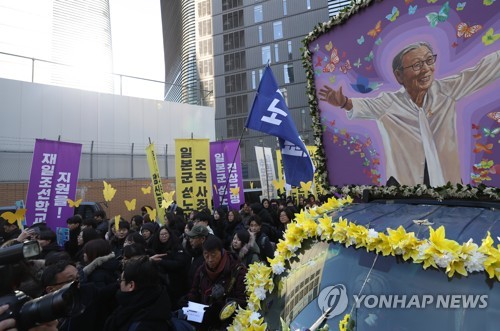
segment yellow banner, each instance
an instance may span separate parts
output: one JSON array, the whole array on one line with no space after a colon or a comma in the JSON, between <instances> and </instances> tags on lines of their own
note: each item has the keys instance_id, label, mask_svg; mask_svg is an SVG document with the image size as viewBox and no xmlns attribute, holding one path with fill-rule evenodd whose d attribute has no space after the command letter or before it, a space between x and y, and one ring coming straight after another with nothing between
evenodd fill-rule
<instances>
[{"instance_id":1,"label":"yellow banner","mask_svg":"<svg viewBox=\"0 0 500 331\"><path fill-rule=\"evenodd\" d=\"M306 198L312 193L317 198L317 188L320 188L315 177L314 181L314 185L311 185L311 191L306 191L300 187L292 187L290 194L294 199L297 204L299 198L297 197L302 196ZM277 149L276 152L278 168L278 176L280 183L284 185L284 173L282 159L281 154L281 150ZM310 155L314 165L317 170L317 166L318 168L317 161L315 155L317 148L316 146L306 146L307 149ZM279 191L282 195L283 190Z\"/></svg>"},{"instance_id":2,"label":"yellow banner","mask_svg":"<svg viewBox=\"0 0 500 331\"><path fill-rule=\"evenodd\" d=\"M162 183L159 171L158 164L153 142L146 149L147 160L151 176L152 182L153 191L157 213L156 213L158 217L157 222L163 225L164 223L165 209L161 208L162 204L163 196L163 190Z\"/></svg>"},{"instance_id":3,"label":"yellow banner","mask_svg":"<svg viewBox=\"0 0 500 331\"><path fill-rule=\"evenodd\" d=\"M210 176L211 177L209 151L209 139L175 139L176 188L177 204L183 208L185 212L198 211L206 207L211 209L211 204L212 194Z\"/></svg>"}]
</instances>

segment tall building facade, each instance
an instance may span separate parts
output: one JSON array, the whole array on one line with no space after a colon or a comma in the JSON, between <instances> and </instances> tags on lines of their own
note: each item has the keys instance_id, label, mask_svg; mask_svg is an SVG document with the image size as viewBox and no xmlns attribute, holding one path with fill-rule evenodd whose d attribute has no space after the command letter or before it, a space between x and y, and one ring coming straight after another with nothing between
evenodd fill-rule
<instances>
[{"instance_id":1,"label":"tall building facade","mask_svg":"<svg viewBox=\"0 0 500 331\"><path fill-rule=\"evenodd\" d=\"M244 127L265 67L269 63L280 87L287 101L290 113L302 138L306 144L313 145L313 140L306 88L306 78L300 50L304 38L318 23L327 21L351 1L345 0L181 0L182 4L193 6L195 11L196 61L198 76L192 76L190 72L180 74L198 80L200 95L204 105L212 106L216 108L215 122L217 139L241 139L241 157L246 189L250 183L259 179L254 146L271 147L274 151L277 146L276 138L254 131L247 131ZM181 25L190 25L192 21L182 21ZM186 58L183 53L183 61L191 61L190 57ZM164 33L168 35L165 26L169 22L164 22ZM165 40L166 50L169 42ZM181 45L188 41L182 40Z\"/></svg>"}]
</instances>

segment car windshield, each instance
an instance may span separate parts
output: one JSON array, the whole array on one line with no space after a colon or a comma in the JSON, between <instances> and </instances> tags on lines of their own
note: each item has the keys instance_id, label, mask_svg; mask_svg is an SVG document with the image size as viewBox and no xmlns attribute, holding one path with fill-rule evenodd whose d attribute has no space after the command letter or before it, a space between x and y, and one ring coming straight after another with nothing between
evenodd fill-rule
<instances>
[{"instance_id":1,"label":"car windshield","mask_svg":"<svg viewBox=\"0 0 500 331\"><path fill-rule=\"evenodd\" d=\"M465 330L496 330L500 308L500 289L495 279L489 279L485 273L471 273L466 277L456 275L450 278L440 269L430 267L425 271L422 265L406 261L399 257L378 255L373 252L337 244L318 241L303 249L299 258L292 266L283 281L280 295L275 293L267 300L263 314L271 329L280 329L280 317L294 330L314 329L310 326L328 324L331 330L336 330L345 314L350 313L356 323L356 330ZM471 237L479 246L488 229L494 232L500 224L500 211L479 208L433 206L362 204L351 206L338 214L360 224L368 225L381 233L388 227L395 229L400 225L404 226L407 232L413 231L420 239L429 237L428 225L417 225L413 220L427 219L434 229L447 222L454 222L455 226L448 224L446 237L460 243L467 242ZM332 312L328 318L320 318L329 307Z\"/></svg>"}]
</instances>

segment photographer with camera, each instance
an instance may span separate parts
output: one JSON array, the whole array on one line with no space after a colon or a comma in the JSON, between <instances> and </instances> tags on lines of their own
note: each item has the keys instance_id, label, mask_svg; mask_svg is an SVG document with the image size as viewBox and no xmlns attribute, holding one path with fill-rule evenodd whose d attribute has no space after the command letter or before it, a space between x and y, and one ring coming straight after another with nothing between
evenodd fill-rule
<instances>
[{"instance_id":1,"label":"photographer with camera","mask_svg":"<svg viewBox=\"0 0 500 331\"><path fill-rule=\"evenodd\" d=\"M41 249L38 241L27 241L9 246L1 246L0 252L0 330L57 330L57 318L74 314L79 308L79 298L75 290L75 284L68 284L52 294L33 299L18 289L21 282L29 271L27 267L27 259L39 256Z\"/></svg>"},{"instance_id":2,"label":"photographer with camera","mask_svg":"<svg viewBox=\"0 0 500 331\"><path fill-rule=\"evenodd\" d=\"M247 270L245 266L239 261L237 257L224 250L222 241L215 236L209 236L203 244L203 251L204 263L197 269L191 289L188 294L186 299L190 301L199 303L210 306L205 309L203 320L201 324L193 323L198 330L225 330L231 321L230 318L223 320L220 318L221 312L226 303L235 302L242 307L246 307L246 302L245 285L244 281ZM186 306L188 302L184 302Z\"/></svg>"}]
</instances>

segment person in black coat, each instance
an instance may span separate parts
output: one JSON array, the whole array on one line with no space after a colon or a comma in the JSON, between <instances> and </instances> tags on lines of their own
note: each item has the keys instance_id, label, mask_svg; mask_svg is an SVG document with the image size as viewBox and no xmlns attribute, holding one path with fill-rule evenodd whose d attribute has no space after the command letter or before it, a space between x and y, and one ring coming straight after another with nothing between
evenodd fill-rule
<instances>
[{"instance_id":1,"label":"person in black coat","mask_svg":"<svg viewBox=\"0 0 500 331\"><path fill-rule=\"evenodd\" d=\"M104 330L122 331L137 330L159 330L166 331L173 330L171 319L171 312L170 299L166 288L161 285L159 272L148 256L133 257L125 263L124 268L119 280L120 286L120 291L115 295L119 305L108 318L105 323Z\"/></svg>"},{"instance_id":2,"label":"person in black coat","mask_svg":"<svg viewBox=\"0 0 500 331\"><path fill-rule=\"evenodd\" d=\"M111 284L115 282L119 274L120 268L121 266L119 261L115 257L114 251L112 252L110 244L105 240L100 238L89 241L84 247L84 259L86 263L85 267L83 268L83 272L86 278L86 281L93 283L96 287L101 288Z\"/></svg>"},{"instance_id":3,"label":"person in black coat","mask_svg":"<svg viewBox=\"0 0 500 331\"><path fill-rule=\"evenodd\" d=\"M181 296L185 294L189 290L188 275L191 259L190 255L185 252L178 238L167 225L163 225L154 235L152 239L152 246L153 254L150 258L158 269L166 284L172 301L172 306L174 310L178 308L177 303Z\"/></svg>"}]
</instances>

